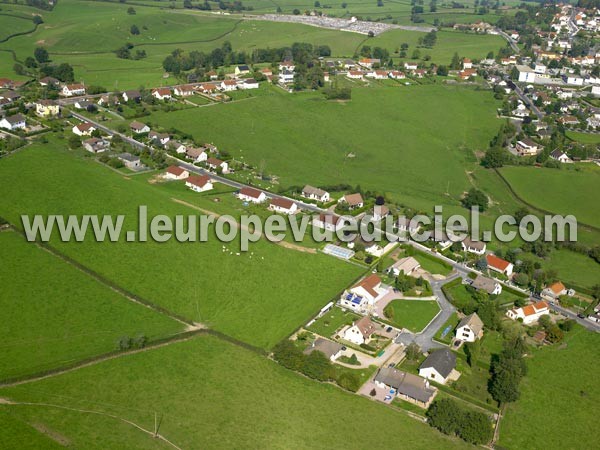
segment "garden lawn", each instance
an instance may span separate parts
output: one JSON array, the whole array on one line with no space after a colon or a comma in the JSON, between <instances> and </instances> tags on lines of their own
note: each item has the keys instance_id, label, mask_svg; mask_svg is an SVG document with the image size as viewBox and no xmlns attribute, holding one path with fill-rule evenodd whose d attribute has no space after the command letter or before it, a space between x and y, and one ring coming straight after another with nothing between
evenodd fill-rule
<instances>
[{"instance_id":1,"label":"garden lawn","mask_svg":"<svg viewBox=\"0 0 600 450\"><path fill-rule=\"evenodd\" d=\"M57 257L27 241L18 233L4 230L0 235L0 256L2 260L0 267L0 306L3 316L3 324L0 328L0 380L36 373L74 362L89 357L114 350L120 337L125 336L136 337L143 334L150 340L171 335L183 330L182 324L140 305L134 303Z\"/></svg>"},{"instance_id":2,"label":"garden lawn","mask_svg":"<svg viewBox=\"0 0 600 450\"><path fill-rule=\"evenodd\" d=\"M454 331L460 320L456 312L453 312L449 319L446 322L439 330L435 337L436 340L447 344L451 343L455 335Z\"/></svg>"},{"instance_id":3,"label":"garden lawn","mask_svg":"<svg viewBox=\"0 0 600 450\"><path fill-rule=\"evenodd\" d=\"M540 448L541 442L546 449L583 448L597 448L597 437L588 432L596 426L599 413L600 395L600 387L598 383L598 359L600 355L600 335L577 326L567 337L564 344L532 350L532 355L527 359L528 373L520 384L521 398L515 403L509 405L501 424L499 445L505 448Z\"/></svg>"},{"instance_id":4,"label":"garden lawn","mask_svg":"<svg viewBox=\"0 0 600 450\"><path fill-rule=\"evenodd\" d=\"M401 328L405 328L413 332L419 332L425 328L429 323L440 311L437 301L421 300L402 300L394 300L386 306L386 312L389 308L393 311L393 315L387 319L395 325Z\"/></svg>"},{"instance_id":5,"label":"garden lawn","mask_svg":"<svg viewBox=\"0 0 600 450\"><path fill-rule=\"evenodd\" d=\"M264 348L269 348L310 318L325 304L335 297L362 272L360 268L325 255L290 250L263 240L251 245L250 252L239 252L239 242L221 243L211 234L206 242L178 242L175 238L161 244L149 238L147 242L124 242L124 235L119 243L97 243L90 234L84 242L59 242L56 231L52 239L52 245L119 285L149 301L196 322L202 322L234 337ZM148 205L148 218L161 214L171 217L181 214L186 216L200 214L197 210L175 203L167 191L152 188L149 183L116 173L85 157L78 157L61 148L61 140L49 144L32 146L0 162L0 177L3 181L4 190L0 202L0 215L20 226L20 215L49 214L121 214L125 216L123 230L138 230L138 206Z\"/></svg>"},{"instance_id":6,"label":"garden lawn","mask_svg":"<svg viewBox=\"0 0 600 450\"><path fill-rule=\"evenodd\" d=\"M432 274L438 274L446 276L453 270L450 265L428 254L421 252L416 251L413 256L420 264L422 269Z\"/></svg>"},{"instance_id":7,"label":"garden lawn","mask_svg":"<svg viewBox=\"0 0 600 450\"><path fill-rule=\"evenodd\" d=\"M267 448L348 449L348 435L330 431L343 429L350 423L361 423L360 432L352 433L352 448L383 448L389 446L389 429L402 438L403 446L418 449L443 448L468 448L466 444L442 435L427 425L369 400L300 376L255 353L211 337L198 337L191 340L109 361L32 384L0 389L0 396L20 401L43 402L110 413L132 421L148 429L154 428L155 411L160 417L160 433L181 448ZM133 449L162 448L156 439L120 422L100 416L70 412L50 407L0 405L27 422L43 424L67 437L74 447L90 449L123 448Z\"/></svg>"},{"instance_id":8,"label":"garden lawn","mask_svg":"<svg viewBox=\"0 0 600 450\"><path fill-rule=\"evenodd\" d=\"M350 325L355 320L361 317L349 311L343 311L339 308L335 307L326 313L306 329L325 337L331 337L335 331L339 329L344 325Z\"/></svg>"}]
</instances>

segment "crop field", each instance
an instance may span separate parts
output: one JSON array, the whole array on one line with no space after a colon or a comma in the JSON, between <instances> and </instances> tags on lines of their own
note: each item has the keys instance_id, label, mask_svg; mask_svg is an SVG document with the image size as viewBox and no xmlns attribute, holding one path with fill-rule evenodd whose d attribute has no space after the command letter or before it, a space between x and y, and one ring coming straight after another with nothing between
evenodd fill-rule
<instances>
[{"instance_id":1,"label":"crop field","mask_svg":"<svg viewBox=\"0 0 600 450\"><path fill-rule=\"evenodd\" d=\"M597 199L594 194L600 191L600 168L594 165L586 164L578 164L576 165L563 166L559 169L553 169L529 167L506 167L501 169L501 173L508 181L519 196L532 205L550 212L564 215L573 214L579 221L600 228L600 210L597 206Z\"/></svg>"},{"instance_id":2,"label":"crop field","mask_svg":"<svg viewBox=\"0 0 600 450\"><path fill-rule=\"evenodd\" d=\"M97 243L91 236L84 242L61 243L54 233L52 245L110 280L147 300L195 321L204 323L237 338L258 346L269 348L309 318L361 274L362 269L322 254L311 254L284 248L262 240L253 245L248 253L240 253L238 241L223 244L210 235L207 242L178 243L175 239L161 244L155 241L124 243L124 236L119 243ZM138 205L147 205L149 218L159 213L172 217L178 214L197 215L198 211L175 203L167 190L151 189L146 181L117 174L92 161L70 155L56 143L32 147L0 162L0 174L5 188L0 204L0 215L20 226L20 214L121 214L125 215L123 230L138 230Z\"/></svg>"},{"instance_id":3,"label":"crop field","mask_svg":"<svg viewBox=\"0 0 600 450\"><path fill-rule=\"evenodd\" d=\"M494 134L499 124L493 112L496 103L488 92L480 92L467 88L442 86L356 88L350 103L328 102L317 94L289 95L273 88L272 95L263 95L246 101L170 113L156 113L148 119L167 128L173 127L191 134L200 141L213 142L236 158L255 165L265 161L265 172L279 176L282 186L311 184L316 186L346 183L389 193L397 200L415 207L428 208L435 204L458 206L460 197L470 184L464 167L476 163L472 151L485 148L490 136ZM436 126L436 134L428 132ZM230 120L235 116L235 126ZM282 120L291 116L294 120Z\"/></svg>"},{"instance_id":4,"label":"crop field","mask_svg":"<svg viewBox=\"0 0 600 450\"><path fill-rule=\"evenodd\" d=\"M95 2L76 0L63 0L51 11L42 13L44 21L35 32L24 36L18 36L0 44L0 50L13 50L21 61L32 55L35 46L43 46L48 49L52 60L57 63L68 62L73 65L78 79L110 89L124 89L175 83L174 79L163 79L162 60L175 49L204 51L209 52L229 41L235 50L282 47L297 42L330 45L333 57L352 57L362 45L384 46L393 54L402 43L408 43L412 52L423 33L403 30L392 30L368 41L364 35L297 24L244 20L239 16L218 17L196 11L176 9L158 8L153 1L152 7L135 4L135 15L127 14L128 5L114 2ZM456 50L462 57L483 58L490 51L496 52L504 43L499 36L467 34L449 31L440 31L436 46L431 49L421 49L422 54L431 56L431 62L447 64ZM147 57L140 60L118 59L114 52L126 43L147 53ZM31 21L0 16L0 22L7 21L6 36L16 31L24 31L34 28ZM24 17L41 11L17 5L3 5L4 13ZM8 53L0 57L0 74L13 75L14 61ZM139 35L132 35L129 30L133 24L141 30Z\"/></svg>"},{"instance_id":5,"label":"crop field","mask_svg":"<svg viewBox=\"0 0 600 450\"><path fill-rule=\"evenodd\" d=\"M133 303L57 257L31 243L27 243L21 235L12 231L0 232L0 255L3 262L0 266L0 283L2 290L0 305L5 320L0 332L2 358L0 358L0 379L21 376L46 370L97 354L114 350L118 339L123 336L136 337L142 333L149 339L167 336L183 330L183 325L147 308Z\"/></svg>"},{"instance_id":6,"label":"crop field","mask_svg":"<svg viewBox=\"0 0 600 450\"><path fill-rule=\"evenodd\" d=\"M427 325L436 315L440 310L437 301L421 300L402 300L393 300L385 309L390 308L393 312L393 316L388 318L389 321L399 327L407 329L414 333L417 333L424 329Z\"/></svg>"},{"instance_id":7,"label":"crop field","mask_svg":"<svg viewBox=\"0 0 600 450\"><path fill-rule=\"evenodd\" d=\"M591 448L597 446L597 438L586 431L596 426L600 388L597 382L597 359L600 342L600 335L578 327L566 337L565 344L551 347L545 347L533 351L532 357L527 360L528 372L521 385L521 397L515 404L510 404L502 423L499 445L505 448L536 448L543 440L545 448L551 449L574 448Z\"/></svg>"},{"instance_id":8,"label":"crop field","mask_svg":"<svg viewBox=\"0 0 600 450\"><path fill-rule=\"evenodd\" d=\"M382 448L389 445L389 429L402 436L403 445L414 449L443 448L467 448L466 444L443 436L426 425L409 417L405 413L387 408L329 385L316 383L278 366L270 360L215 338L198 337L192 340L106 362L39 382L0 390L0 396L18 401L40 402L112 414L130 420L147 429L153 429L155 413L160 417L160 433L181 448L309 448L348 449L348 434L332 433L331 429L342 429L349 423L361 423L361 432L351 433L354 448ZM93 449L120 448L168 448L157 440L128 425L108 417L65 411L55 407L0 405L0 411L5 408L14 416L28 423L41 424L66 437L72 446Z\"/></svg>"}]
</instances>

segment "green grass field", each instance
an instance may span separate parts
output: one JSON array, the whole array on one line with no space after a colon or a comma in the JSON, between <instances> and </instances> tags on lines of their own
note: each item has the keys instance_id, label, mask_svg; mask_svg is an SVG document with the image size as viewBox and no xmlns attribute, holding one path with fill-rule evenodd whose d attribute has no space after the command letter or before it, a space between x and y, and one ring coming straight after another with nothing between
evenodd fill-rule
<instances>
[{"instance_id":1,"label":"green grass field","mask_svg":"<svg viewBox=\"0 0 600 450\"><path fill-rule=\"evenodd\" d=\"M598 349L600 345L600 336L578 327L567 338L565 344L533 350L532 357L528 359L528 372L521 385L521 398L514 404L510 404L502 422L499 445L505 448L538 448L542 442L545 449L579 448L591 448L597 446L597 438L587 432L596 425L600 398L600 388L597 382L598 358Z\"/></svg>"},{"instance_id":2,"label":"green grass field","mask_svg":"<svg viewBox=\"0 0 600 450\"><path fill-rule=\"evenodd\" d=\"M596 144L600 143L600 134L591 134L579 132L571 131L567 131L565 134L568 138L574 141L585 144Z\"/></svg>"},{"instance_id":3,"label":"green grass field","mask_svg":"<svg viewBox=\"0 0 600 450\"><path fill-rule=\"evenodd\" d=\"M173 239L169 242L97 243L90 239L82 243L62 243L54 236L53 245L80 262L141 297L197 322L203 322L230 335L265 348L270 347L310 318L323 306L361 274L361 268L322 254L311 254L287 249L262 240L252 246L251 252L239 254L239 242L223 244L211 235L207 242L180 243ZM124 230L136 230L138 205L148 205L148 215L163 214L173 217L178 214L193 215L199 211L174 203L169 192L152 186L143 178L121 176L86 158L79 158L62 149L59 141L50 144L34 146L0 162L0 172L5 188L0 203L0 215L19 225L21 214L125 214Z\"/></svg>"},{"instance_id":4,"label":"green grass field","mask_svg":"<svg viewBox=\"0 0 600 450\"><path fill-rule=\"evenodd\" d=\"M313 332L326 337L331 337L333 333L344 325L348 325L361 317L349 311L343 311L339 308L335 307L318 319L310 326L306 329Z\"/></svg>"},{"instance_id":5,"label":"green grass field","mask_svg":"<svg viewBox=\"0 0 600 450\"><path fill-rule=\"evenodd\" d=\"M110 361L53 378L30 384L0 390L0 396L19 401L41 402L113 414L132 421L146 428L153 429L155 412L161 417L160 433L182 448L292 448L347 449L349 445L354 448L383 448L389 446L389 431L393 430L395 436L402 436L403 446L417 449L442 448L467 448L466 444L445 437L400 411L395 411L327 384L319 384L280 367L268 359L215 338L199 337L188 341ZM65 436L73 446L91 449L122 448L168 448L151 437L121 422L101 416L66 411L51 407L0 405L0 411L5 408L13 415L29 423L40 423ZM348 423L361 423L360 428L339 433L331 431L346 429Z\"/></svg>"},{"instance_id":6,"label":"green grass field","mask_svg":"<svg viewBox=\"0 0 600 450\"><path fill-rule=\"evenodd\" d=\"M446 276L453 270L449 265L430 255L423 252L415 252L414 257L420 264L422 269L432 274L438 274Z\"/></svg>"},{"instance_id":7,"label":"green grass field","mask_svg":"<svg viewBox=\"0 0 600 450\"><path fill-rule=\"evenodd\" d=\"M421 300L394 300L386 306L386 311L389 307L393 312L393 316L387 318L391 323L401 328L404 328L416 333L424 329L427 325L440 311L437 301Z\"/></svg>"},{"instance_id":8,"label":"green grass field","mask_svg":"<svg viewBox=\"0 0 600 450\"><path fill-rule=\"evenodd\" d=\"M519 196L535 206L550 212L563 215L572 214L580 221L596 227L600 227L600 213L594 193L600 191L600 167L589 164L578 164L574 165L564 165L560 169L553 169L529 167L506 167L501 169L501 173L508 181Z\"/></svg>"},{"instance_id":9,"label":"green grass field","mask_svg":"<svg viewBox=\"0 0 600 450\"><path fill-rule=\"evenodd\" d=\"M37 450L41 449L50 450L64 449L64 445L58 442L58 436L54 435L55 440L37 431L35 427L29 424L13 414L14 413L6 408L0 407L0 421L3 425L0 428L0 448L7 449Z\"/></svg>"},{"instance_id":10,"label":"green grass field","mask_svg":"<svg viewBox=\"0 0 600 450\"><path fill-rule=\"evenodd\" d=\"M187 51L197 50L209 52L229 41L235 50L251 51L256 48L279 47L288 46L295 42L330 45L334 57L352 57L363 44L386 47L392 55L403 42L408 43L412 52L423 33L395 29L368 41L364 35L319 28L299 24L244 20L238 15L222 17L190 10L171 9L165 1L159 9L156 2L148 2L146 6L136 3L134 16L126 13L130 5L114 2L94 2L78 0L62 0L53 10L44 12L18 5L3 5L4 13L26 17L34 13L43 15L44 23L35 32L28 35L15 37L0 45L0 50L14 50L21 61L32 54L35 47L41 45L47 48L54 63L68 62L73 65L78 79L110 89L123 89L176 83L173 78L163 79L162 60L177 48ZM422 49L422 55L429 54L431 62L447 64L455 51L470 58L484 58L489 51L497 52L505 43L499 36L466 34L449 31L441 31L434 49ZM147 58L138 61L118 59L113 52L127 42L147 52ZM5 37L16 31L32 29L33 24L23 19L0 16L0 23L7 22ZM0 59L0 74L6 76L13 75L14 60L8 57ZM132 25L138 26L141 34L133 36L129 31ZM407 9L408 5L389 4L393 8ZM482 16L472 16L480 20Z\"/></svg>"},{"instance_id":11,"label":"green grass field","mask_svg":"<svg viewBox=\"0 0 600 450\"><path fill-rule=\"evenodd\" d=\"M201 141L213 142L239 159L255 165L264 160L266 172L278 175L283 186L311 184L316 186L346 183L387 193L397 200L415 207L428 208L435 204L458 206L460 197L470 184L464 167L475 163L472 151L484 149L499 125L493 112L496 103L488 93L460 87L439 86L355 88L351 103L326 102L319 94L289 95L273 88L270 95L263 95L244 101L170 113L154 113L149 120L168 128L173 127L191 134ZM436 133L430 133L431 127L436 127ZM294 120L281 120L287 116Z\"/></svg>"},{"instance_id":12,"label":"green grass field","mask_svg":"<svg viewBox=\"0 0 600 450\"><path fill-rule=\"evenodd\" d=\"M26 241L22 236L12 231L0 232L0 255L3 262L0 266L0 283L2 290L0 305L5 319L0 331L2 357L0 361L0 379L27 375L71 363L81 359L116 349L117 340L123 336L135 337L143 333L150 339L167 336L183 330L180 323L132 302L55 256Z\"/></svg>"}]
</instances>

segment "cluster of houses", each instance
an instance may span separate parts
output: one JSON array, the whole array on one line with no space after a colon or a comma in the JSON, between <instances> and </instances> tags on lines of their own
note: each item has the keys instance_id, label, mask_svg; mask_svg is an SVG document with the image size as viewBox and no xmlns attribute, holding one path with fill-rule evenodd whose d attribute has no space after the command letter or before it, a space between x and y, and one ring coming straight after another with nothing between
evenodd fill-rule
<instances>
[{"instance_id":1,"label":"cluster of houses","mask_svg":"<svg viewBox=\"0 0 600 450\"><path fill-rule=\"evenodd\" d=\"M192 174L186 169L180 166L172 165L167 168L164 174L164 179L169 180L184 180L186 187L196 192L205 192L213 189L213 185L214 181L207 175L200 175Z\"/></svg>"}]
</instances>

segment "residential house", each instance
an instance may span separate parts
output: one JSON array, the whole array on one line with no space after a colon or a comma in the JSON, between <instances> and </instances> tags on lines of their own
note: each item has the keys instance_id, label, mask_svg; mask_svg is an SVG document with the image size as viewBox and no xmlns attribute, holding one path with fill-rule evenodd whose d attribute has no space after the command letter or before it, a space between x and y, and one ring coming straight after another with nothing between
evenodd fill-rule
<instances>
[{"instance_id":1,"label":"residential house","mask_svg":"<svg viewBox=\"0 0 600 450\"><path fill-rule=\"evenodd\" d=\"M574 75L568 75L564 77L564 78L567 84L570 85L579 86L583 86L584 82L584 80L582 77Z\"/></svg>"},{"instance_id":2,"label":"residential house","mask_svg":"<svg viewBox=\"0 0 600 450\"><path fill-rule=\"evenodd\" d=\"M243 80L244 81L240 84L240 88L244 90L253 89L258 89L259 87L259 82L252 78L250 78Z\"/></svg>"},{"instance_id":3,"label":"residential house","mask_svg":"<svg viewBox=\"0 0 600 450\"><path fill-rule=\"evenodd\" d=\"M372 69L375 65L380 65L381 61L380 59L374 58L363 58L358 61L358 64L368 69Z\"/></svg>"},{"instance_id":4,"label":"residential house","mask_svg":"<svg viewBox=\"0 0 600 450\"><path fill-rule=\"evenodd\" d=\"M58 79L51 77L47 76L39 80L39 84L42 86L52 86L56 87L56 86L60 85L60 81Z\"/></svg>"},{"instance_id":5,"label":"residential house","mask_svg":"<svg viewBox=\"0 0 600 450\"><path fill-rule=\"evenodd\" d=\"M220 87L222 91L233 91L237 89L237 81L233 80L224 80L223 82L222 80Z\"/></svg>"},{"instance_id":6,"label":"residential house","mask_svg":"<svg viewBox=\"0 0 600 450\"><path fill-rule=\"evenodd\" d=\"M77 83L75 84L65 84L62 89L62 95L67 96L67 97L85 95L86 93L85 85Z\"/></svg>"},{"instance_id":7,"label":"residential house","mask_svg":"<svg viewBox=\"0 0 600 450\"><path fill-rule=\"evenodd\" d=\"M485 254L486 248L486 243L482 241L474 241L467 237L461 242L463 252L465 251L479 255Z\"/></svg>"},{"instance_id":8,"label":"residential house","mask_svg":"<svg viewBox=\"0 0 600 450\"><path fill-rule=\"evenodd\" d=\"M166 170L164 176L165 179L176 180L181 180L185 179L189 177L189 171L184 168L179 166L171 165Z\"/></svg>"},{"instance_id":9,"label":"residential house","mask_svg":"<svg viewBox=\"0 0 600 450\"><path fill-rule=\"evenodd\" d=\"M279 83L284 84L290 84L294 82L294 77L295 75L293 71L285 70L283 70L278 73L278 79Z\"/></svg>"},{"instance_id":10,"label":"residential house","mask_svg":"<svg viewBox=\"0 0 600 450\"><path fill-rule=\"evenodd\" d=\"M384 219L385 217L389 215L389 208L385 205L375 205L373 209L373 219L376 221L380 221Z\"/></svg>"},{"instance_id":11,"label":"residential house","mask_svg":"<svg viewBox=\"0 0 600 450\"><path fill-rule=\"evenodd\" d=\"M419 230L420 226L420 224L416 223L411 223L413 222L409 219L403 216L402 216L398 218L397 224L398 230L404 232L415 233Z\"/></svg>"},{"instance_id":12,"label":"residential house","mask_svg":"<svg viewBox=\"0 0 600 450\"><path fill-rule=\"evenodd\" d=\"M83 148L92 153L99 153L110 150L110 141L105 139L97 138L91 138L83 141Z\"/></svg>"},{"instance_id":13,"label":"residential house","mask_svg":"<svg viewBox=\"0 0 600 450\"><path fill-rule=\"evenodd\" d=\"M409 257L402 258L397 261L391 266L391 270L393 274L397 277L402 273L405 275L411 275L422 266L420 264L414 257Z\"/></svg>"},{"instance_id":14,"label":"residential house","mask_svg":"<svg viewBox=\"0 0 600 450\"><path fill-rule=\"evenodd\" d=\"M203 148L196 148L190 147L192 148L187 148L185 152L186 153L186 157L187 159L191 159L194 163L198 163L200 162L207 161L208 157L208 155L205 149Z\"/></svg>"},{"instance_id":15,"label":"residential house","mask_svg":"<svg viewBox=\"0 0 600 450\"><path fill-rule=\"evenodd\" d=\"M362 80L364 75L364 74L362 71L358 70L351 70L347 72L347 78L351 79L355 79Z\"/></svg>"},{"instance_id":16,"label":"residential house","mask_svg":"<svg viewBox=\"0 0 600 450\"><path fill-rule=\"evenodd\" d=\"M360 345L369 341L371 337L378 329L376 325L368 316L364 316L358 320L344 332L343 338L357 345Z\"/></svg>"},{"instance_id":17,"label":"residential house","mask_svg":"<svg viewBox=\"0 0 600 450\"><path fill-rule=\"evenodd\" d=\"M308 355L315 351L318 351L324 354L329 360L333 362L342 355L343 349L342 351L343 346L341 344L319 337L313 341L311 345L306 348L303 353L306 355Z\"/></svg>"},{"instance_id":18,"label":"residential house","mask_svg":"<svg viewBox=\"0 0 600 450\"><path fill-rule=\"evenodd\" d=\"M473 279L472 287L478 290L482 290L486 292L491 295L499 295L502 291L502 285L497 281L491 278L486 277L478 274L474 281Z\"/></svg>"},{"instance_id":19,"label":"residential house","mask_svg":"<svg viewBox=\"0 0 600 450\"><path fill-rule=\"evenodd\" d=\"M430 353L423 363L419 366L419 375L423 377L441 384L445 384L452 375L455 370L456 364L456 354L446 348L443 349L437 350Z\"/></svg>"},{"instance_id":20,"label":"residential house","mask_svg":"<svg viewBox=\"0 0 600 450\"><path fill-rule=\"evenodd\" d=\"M532 324L537 322L541 316L549 314L550 310L548 304L544 301L540 301L534 304L525 306L521 308L515 308L507 311L506 316L513 320L522 320L523 324L528 325Z\"/></svg>"},{"instance_id":21,"label":"residential house","mask_svg":"<svg viewBox=\"0 0 600 450\"><path fill-rule=\"evenodd\" d=\"M465 317L460 321L456 329L455 335L457 340L465 342L473 342L483 337L483 332L484 324L476 313L472 313L472 314Z\"/></svg>"},{"instance_id":22,"label":"residential house","mask_svg":"<svg viewBox=\"0 0 600 450\"><path fill-rule=\"evenodd\" d=\"M150 131L148 135L148 139L154 144L165 146L170 140L170 136L166 133L159 133L155 131Z\"/></svg>"},{"instance_id":23,"label":"residential house","mask_svg":"<svg viewBox=\"0 0 600 450\"><path fill-rule=\"evenodd\" d=\"M487 254L486 259L488 268L492 270L503 274L509 277L512 275L514 267L513 264L507 261L492 254Z\"/></svg>"},{"instance_id":24,"label":"residential house","mask_svg":"<svg viewBox=\"0 0 600 450\"><path fill-rule=\"evenodd\" d=\"M415 62L405 62L404 65L404 69L412 71L417 70L418 66L419 65Z\"/></svg>"},{"instance_id":25,"label":"residential house","mask_svg":"<svg viewBox=\"0 0 600 450\"><path fill-rule=\"evenodd\" d=\"M566 116L562 116L557 119L558 122L564 125L578 125L580 120L576 117L571 115L564 115Z\"/></svg>"},{"instance_id":26,"label":"residential house","mask_svg":"<svg viewBox=\"0 0 600 450\"><path fill-rule=\"evenodd\" d=\"M398 80L399 79L405 79L406 77L405 73L400 71L394 70L392 70L389 74L389 76L390 78Z\"/></svg>"},{"instance_id":27,"label":"residential house","mask_svg":"<svg viewBox=\"0 0 600 450\"><path fill-rule=\"evenodd\" d=\"M57 117L60 113L60 107L58 103L52 100L40 100L35 102L36 114L40 117Z\"/></svg>"},{"instance_id":28,"label":"residential house","mask_svg":"<svg viewBox=\"0 0 600 450\"><path fill-rule=\"evenodd\" d=\"M549 157L554 160L558 161L561 163L572 163L573 161L569 158L567 154L557 148L550 153Z\"/></svg>"},{"instance_id":29,"label":"residential house","mask_svg":"<svg viewBox=\"0 0 600 450\"><path fill-rule=\"evenodd\" d=\"M519 155L523 156L536 155L542 151L543 147L532 140L528 138L524 138L518 141L516 145L516 149Z\"/></svg>"},{"instance_id":30,"label":"residential house","mask_svg":"<svg viewBox=\"0 0 600 450\"><path fill-rule=\"evenodd\" d=\"M206 94L211 94L217 91L218 90L218 86L216 84L212 83L203 83L199 86L199 90Z\"/></svg>"},{"instance_id":31,"label":"residential house","mask_svg":"<svg viewBox=\"0 0 600 450\"><path fill-rule=\"evenodd\" d=\"M218 79L218 75L216 71L212 70L208 72L207 71L206 76L211 80L216 80Z\"/></svg>"},{"instance_id":32,"label":"residential house","mask_svg":"<svg viewBox=\"0 0 600 450\"><path fill-rule=\"evenodd\" d=\"M246 201L252 203L263 203L266 199L266 194L259 190L252 188L248 187L244 187L239 191L237 195L240 200Z\"/></svg>"},{"instance_id":33,"label":"residential house","mask_svg":"<svg viewBox=\"0 0 600 450\"><path fill-rule=\"evenodd\" d=\"M435 396L437 392L436 388L431 387L427 379L389 367L381 367L374 378L375 385L380 388L390 391L395 391L397 397L417 405L423 408L428 408Z\"/></svg>"},{"instance_id":34,"label":"residential house","mask_svg":"<svg viewBox=\"0 0 600 450\"><path fill-rule=\"evenodd\" d=\"M141 101L142 96L139 90L127 90L122 93L122 97L125 102L137 102Z\"/></svg>"},{"instance_id":35,"label":"residential house","mask_svg":"<svg viewBox=\"0 0 600 450\"><path fill-rule=\"evenodd\" d=\"M9 103L13 103L21 98L21 95L17 92L10 90L8 90L0 93L0 99L4 99L8 101Z\"/></svg>"},{"instance_id":36,"label":"residential house","mask_svg":"<svg viewBox=\"0 0 600 450\"><path fill-rule=\"evenodd\" d=\"M298 207L296 203L290 200L283 198L277 197L271 199L270 202L269 209L275 212L291 215L296 213L298 211Z\"/></svg>"},{"instance_id":37,"label":"residential house","mask_svg":"<svg viewBox=\"0 0 600 450\"><path fill-rule=\"evenodd\" d=\"M567 295L568 291L562 282L558 281L544 288L541 293L542 297L554 302L558 301L559 297L563 295Z\"/></svg>"},{"instance_id":38,"label":"residential house","mask_svg":"<svg viewBox=\"0 0 600 450\"><path fill-rule=\"evenodd\" d=\"M306 198L319 201L320 202L326 202L330 201L330 195L327 191L308 185L303 188L301 195Z\"/></svg>"},{"instance_id":39,"label":"residential house","mask_svg":"<svg viewBox=\"0 0 600 450\"><path fill-rule=\"evenodd\" d=\"M196 192L204 192L213 189L213 185L211 180L209 176L205 175L191 175L186 179L185 186Z\"/></svg>"},{"instance_id":40,"label":"residential house","mask_svg":"<svg viewBox=\"0 0 600 450\"><path fill-rule=\"evenodd\" d=\"M334 232L342 228L344 223L338 215L326 213L322 213L317 216L314 216L312 220L312 226L318 228L323 229Z\"/></svg>"},{"instance_id":41,"label":"residential house","mask_svg":"<svg viewBox=\"0 0 600 450\"><path fill-rule=\"evenodd\" d=\"M477 71L474 69L466 69L459 71L458 76L458 77L463 80L468 80L473 77L477 75Z\"/></svg>"},{"instance_id":42,"label":"residential house","mask_svg":"<svg viewBox=\"0 0 600 450\"><path fill-rule=\"evenodd\" d=\"M280 72L283 71L289 71L293 72L295 69L295 64L291 61L287 60L280 63L278 68Z\"/></svg>"},{"instance_id":43,"label":"residential house","mask_svg":"<svg viewBox=\"0 0 600 450\"><path fill-rule=\"evenodd\" d=\"M74 105L76 109L87 110L87 108L94 104L93 103L87 100L79 100L75 102Z\"/></svg>"},{"instance_id":44,"label":"residential house","mask_svg":"<svg viewBox=\"0 0 600 450\"><path fill-rule=\"evenodd\" d=\"M168 88L156 88L152 90L151 95L158 100L168 100L172 98L172 96L171 89L167 87Z\"/></svg>"},{"instance_id":45,"label":"residential house","mask_svg":"<svg viewBox=\"0 0 600 450\"><path fill-rule=\"evenodd\" d=\"M176 96L187 97L194 95L195 91L194 86L192 85L187 84L187 85L176 86L174 89L174 93Z\"/></svg>"},{"instance_id":46,"label":"residential house","mask_svg":"<svg viewBox=\"0 0 600 450\"><path fill-rule=\"evenodd\" d=\"M169 140L166 145L166 148L171 151L175 151L178 154L182 154L186 152L187 146L184 144L175 140Z\"/></svg>"},{"instance_id":47,"label":"residential house","mask_svg":"<svg viewBox=\"0 0 600 450\"><path fill-rule=\"evenodd\" d=\"M124 163L125 167L129 168L129 169L133 170L137 169L141 167L141 161L139 157L126 152L119 155L118 154L118 159Z\"/></svg>"},{"instance_id":48,"label":"residential house","mask_svg":"<svg viewBox=\"0 0 600 450\"><path fill-rule=\"evenodd\" d=\"M226 174L229 172L229 168L228 163L217 158L211 157L206 159L206 163L207 167L212 170L216 170L221 169L222 173Z\"/></svg>"},{"instance_id":49,"label":"residential house","mask_svg":"<svg viewBox=\"0 0 600 450\"><path fill-rule=\"evenodd\" d=\"M462 64L464 70L468 69L472 69L473 68L473 64L471 60L467 58L464 58Z\"/></svg>"},{"instance_id":50,"label":"residential house","mask_svg":"<svg viewBox=\"0 0 600 450\"><path fill-rule=\"evenodd\" d=\"M14 115L5 117L0 120L0 128L6 129L10 131L13 131L26 128L26 121L25 117L21 114Z\"/></svg>"},{"instance_id":51,"label":"residential house","mask_svg":"<svg viewBox=\"0 0 600 450\"><path fill-rule=\"evenodd\" d=\"M348 205L349 209L362 208L364 205L364 201L361 194L360 193L356 193L354 194L347 194L342 197L338 200L338 203L344 203Z\"/></svg>"},{"instance_id":52,"label":"residential house","mask_svg":"<svg viewBox=\"0 0 600 450\"><path fill-rule=\"evenodd\" d=\"M138 134L149 133L151 128L147 125L143 123L136 121L134 121L130 123L130 129L133 133Z\"/></svg>"},{"instance_id":53,"label":"residential house","mask_svg":"<svg viewBox=\"0 0 600 450\"><path fill-rule=\"evenodd\" d=\"M373 78L379 80L383 80L388 79L388 71L384 70L372 70L368 72L367 71L366 77Z\"/></svg>"},{"instance_id":54,"label":"residential house","mask_svg":"<svg viewBox=\"0 0 600 450\"><path fill-rule=\"evenodd\" d=\"M347 307L354 310L363 311L372 306L388 292L388 288L382 284L380 277L375 274L371 274L359 282L343 294L340 303L342 307Z\"/></svg>"},{"instance_id":55,"label":"residential house","mask_svg":"<svg viewBox=\"0 0 600 450\"><path fill-rule=\"evenodd\" d=\"M98 103L99 106L105 106L103 107L119 105L120 103L120 99L117 95L113 94L103 94L99 99L97 103Z\"/></svg>"},{"instance_id":56,"label":"residential house","mask_svg":"<svg viewBox=\"0 0 600 450\"><path fill-rule=\"evenodd\" d=\"M88 122L82 122L72 128L72 132L77 135L80 136L88 136L92 134L96 129L94 125Z\"/></svg>"},{"instance_id":57,"label":"residential house","mask_svg":"<svg viewBox=\"0 0 600 450\"><path fill-rule=\"evenodd\" d=\"M250 67L247 65L239 65L235 67L234 72L236 77L238 76L245 75L250 73Z\"/></svg>"}]
</instances>

